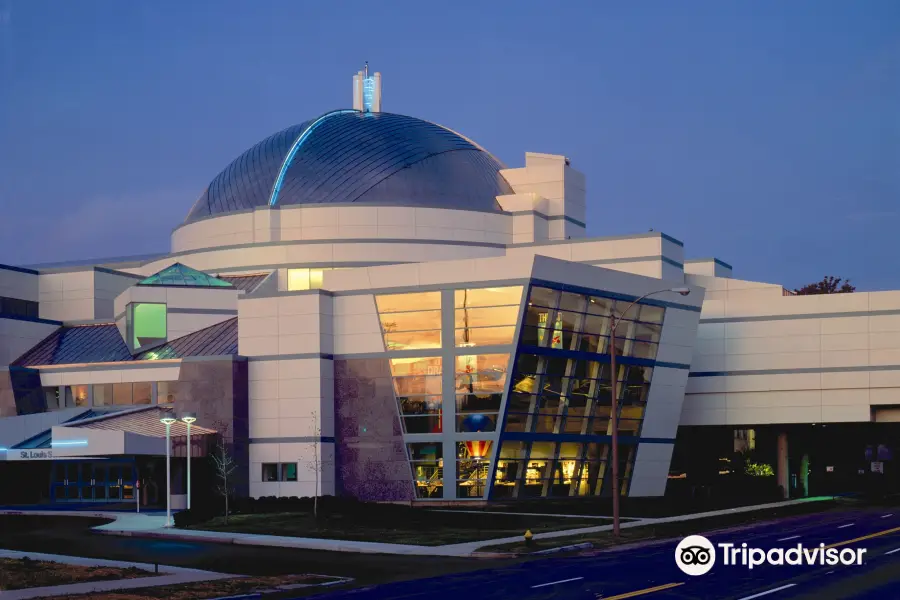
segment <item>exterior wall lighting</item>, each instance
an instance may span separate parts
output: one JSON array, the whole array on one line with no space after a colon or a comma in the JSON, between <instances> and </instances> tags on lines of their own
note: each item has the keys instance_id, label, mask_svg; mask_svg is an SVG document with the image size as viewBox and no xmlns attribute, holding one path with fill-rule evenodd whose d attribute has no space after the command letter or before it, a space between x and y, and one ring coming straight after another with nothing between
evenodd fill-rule
<instances>
[{"instance_id":1,"label":"exterior wall lighting","mask_svg":"<svg viewBox=\"0 0 900 600\"><path fill-rule=\"evenodd\" d=\"M187 509L190 510L191 506L191 457L192 453L191 438L191 424L195 422L197 418L195 413L184 413L179 419L186 424L187 430L187 502Z\"/></svg>"},{"instance_id":2,"label":"exterior wall lighting","mask_svg":"<svg viewBox=\"0 0 900 600\"><path fill-rule=\"evenodd\" d=\"M165 527L173 527L171 515L171 469L170 465L171 461L170 453L171 445L171 425L177 421L171 413L167 412L160 418L160 422L166 426L166 474L167 478L166 485L166 520Z\"/></svg>"}]
</instances>

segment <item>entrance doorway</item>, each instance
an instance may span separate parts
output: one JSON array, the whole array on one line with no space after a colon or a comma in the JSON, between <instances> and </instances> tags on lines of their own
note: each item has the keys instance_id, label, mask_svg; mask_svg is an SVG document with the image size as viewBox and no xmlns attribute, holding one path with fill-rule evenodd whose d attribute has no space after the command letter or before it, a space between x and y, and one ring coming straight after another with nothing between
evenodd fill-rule
<instances>
[{"instance_id":1,"label":"entrance doorway","mask_svg":"<svg viewBox=\"0 0 900 600\"><path fill-rule=\"evenodd\" d=\"M134 463L106 461L68 461L54 463L51 476L50 495L52 502L122 502L135 501L135 488L136 472Z\"/></svg>"}]
</instances>

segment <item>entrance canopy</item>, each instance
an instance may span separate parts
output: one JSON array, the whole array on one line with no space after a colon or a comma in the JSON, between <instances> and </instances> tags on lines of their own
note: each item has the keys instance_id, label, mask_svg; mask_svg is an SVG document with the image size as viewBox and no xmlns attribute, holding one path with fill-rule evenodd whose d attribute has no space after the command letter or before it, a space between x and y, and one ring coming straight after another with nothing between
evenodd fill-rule
<instances>
[{"instance_id":1,"label":"entrance canopy","mask_svg":"<svg viewBox=\"0 0 900 600\"><path fill-rule=\"evenodd\" d=\"M15 461L104 458L123 456L164 456L166 452L166 426L159 421L166 411L154 405L126 411L121 411L70 422L64 425L56 426L7 450L4 455L0 453L0 460ZM172 456L186 456L187 425L179 420L171 425ZM215 430L196 425L191 425L192 456L206 456L206 437L215 434Z\"/></svg>"}]
</instances>

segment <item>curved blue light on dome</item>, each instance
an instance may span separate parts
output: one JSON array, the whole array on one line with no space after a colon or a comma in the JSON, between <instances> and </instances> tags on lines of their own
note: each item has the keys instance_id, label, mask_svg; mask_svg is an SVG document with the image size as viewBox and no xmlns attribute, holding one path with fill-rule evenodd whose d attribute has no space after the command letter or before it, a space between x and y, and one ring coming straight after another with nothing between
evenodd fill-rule
<instances>
[{"instance_id":1,"label":"curved blue light on dome","mask_svg":"<svg viewBox=\"0 0 900 600\"><path fill-rule=\"evenodd\" d=\"M325 114L313 121L303 132L292 145L283 162L273 186L271 194L268 202L269 206L275 206L288 169L301 145L305 142L315 129L319 125L328 118L340 114L359 112L354 110L350 109L333 111Z\"/></svg>"},{"instance_id":2,"label":"curved blue light on dome","mask_svg":"<svg viewBox=\"0 0 900 600\"><path fill-rule=\"evenodd\" d=\"M215 177L188 214L185 222L264 207L285 207L293 205L358 204L443 208L495 212L501 210L496 196L514 193L499 171L505 166L472 141L444 127L417 118L389 113L364 113L354 110L337 110L274 134L243 153Z\"/></svg>"}]
</instances>

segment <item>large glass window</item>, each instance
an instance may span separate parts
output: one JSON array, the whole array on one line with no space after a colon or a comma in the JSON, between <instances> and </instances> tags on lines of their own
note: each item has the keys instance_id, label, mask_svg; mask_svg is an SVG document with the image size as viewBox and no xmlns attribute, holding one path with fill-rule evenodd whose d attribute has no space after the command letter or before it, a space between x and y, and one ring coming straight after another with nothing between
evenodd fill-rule
<instances>
[{"instance_id":1,"label":"large glass window","mask_svg":"<svg viewBox=\"0 0 900 600\"><path fill-rule=\"evenodd\" d=\"M128 405L133 404L133 391L131 383L117 383L113 385L113 404L118 405Z\"/></svg>"},{"instance_id":2,"label":"large glass window","mask_svg":"<svg viewBox=\"0 0 900 600\"><path fill-rule=\"evenodd\" d=\"M484 440L470 440L472 441L457 442L457 498L480 498L484 496L487 478L490 468L490 453L493 442Z\"/></svg>"},{"instance_id":3,"label":"large glass window","mask_svg":"<svg viewBox=\"0 0 900 600\"><path fill-rule=\"evenodd\" d=\"M517 441L504 441L497 457L497 464L492 495L496 498L513 497L517 495L517 486L521 485L525 470L528 448L527 442Z\"/></svg>"},{"instance_id":4,"label":"large glass window","mask_svg":"<svg viewBox=\"0 0 900 600\"><path fill-rule=\"evenodd\" d=\"M152 398L151 382L139 382L133 384L133 397L132 395L133 404L138 405L151 404Z\"/></svg>"},{"instance_id":5,"label":"large glass window","mask_svg":"<svg viewBox=\"0 0 900 600\"><path fill-rule=\"evenodd\" d=\"M664 308L642 304L631 306L630 302L600 297L593 297L536 287L531 289L522 335L522 345L562 349L579 350L585 352L605 354L609 352L609 342L612 314L619 318L616 330L618 355L655 360L664 314Z\"/></svg>"},{"instance_id":6,"label":"large glass window","mask_svg":"<svg viewBox=\"0 0 900 600\"><path fill-rule=\"evenodd\" d=\"M442 433L442 373L440 357L428 357L426 358L398 358L390 360L394 389L403 426L404 433Z\"/></svg>"},{"instance_id":7,"label":"large glass window","mask_svg":"<svg viewBox=\"0 0 900 600\"><path fill-rule=\"evenodd\" d=\"M455 345L464 347L471 346L502 345L512 343L515 333L515 326L517 322L522 292L521 286L494 288L466 289L455 291Z\"/></svg>"},{"instance_id":8,"label":"large glass window","mask_svg":"<svg viewBox=\"0 0 900 600\"><path fill-rule=\"evenodd\" d=\"M598 496L604 491L604 485L612 485L606 480L609 449L608 444L589 442L544 442L504 441L497 457L497 464L492 493L492 498L552 496ZM623 443L620 447L620 484L624 495L633 466L635 445Z\"/></svg>"},{"instance_id":9,"label":"large glass window","mask_svg":"<svg viewBox=\"0 0 900 600\"><path fill-rule=\"evenodd\" d=\"M44 387L43 392L45 400L46 410L49 411L57 410L61 408L65 408L64 399L62 406L60 403L60 390L59 386L55 386L51 387Z\"/></svg>"},{"instance_id":10,"label":"large glass window","mask_svg":"<svg viewBox=\"0 0 900 600\"><path fill-rule=\"evenodd\" d=\"M128 338L132 348L136 349L148 347L164 343L167 338L167 320L166 305L157 303L133 303L128 305L126 316L126 326Z\"/></svg>"},{"instance_id":11,"label":"large glass window","mask_svg":"<svg viewBox=\"0 0 900 600\"><path fill-rule=\"evenodd\" d=\"M611 381L609 364L597 361L540 355L519 354L507 410L505 432L561 433L588 435L608 435L611 403ZM638 435L649 391L652 367L618 364L619 431L625 435Z\"/></svg>"},{"instance_id":12,"label":"large glass window","mask_svg":"<svg viewBox=\"0 0 900 600\"><path fill-rule=\"evenodd\" d=\"M37 318L39 315L39 304L38 302L6 297L0 297L0 315Z\"/></svg>"},{"instance_id":13,"label":"large glass window","mask_svg":"<svg viewBox=\"0 0 900 600\"><path fill-rule=\"evenodd\" d=\"M296 268L287 270L288 291L297 291L321 289L323 285L324 272L333 269L327 268Z\"/></svg>"},{"instance_id":14,"label":"large glass window","mask_svg":"<svg viewBox=\"0 0 900 600\"><path fill-rule=\"evenodd\" d=\"M456 357L455 387L456 393L456 430L460 432L486 432L495 430L503 394L506 384L509 354L487 354L485 355L465 355Z\"/></svg>"},{"instance_id":15,"label":"large glass window","mask_svg":"<svg viewBox=\"0 0 900 600\"><path fill-rule=\"evenodd\" d=\"M376 302L380 317L381 326L387 350L409 350L441 347L441 312L440 291L419 293L384 295L376 296Z\"/></svg>"},{"instance_id":16,"label":"large glass window","mask_svg":"<svg viewBox=\"0 0 900 600\"><path fill-rule=\"evenodd\" d=\"M177 382L162 381L157 383L157 404L170 404L175 402L177 394Z\"/></svg>"},{"instance_id":17,"label":"large glass window","mask_svg":"<svg viewBox=\"0 0 900 600\"><path fill-rule=\"evenodd\" d=\"M114 404L113 397L113 384L92 384L93 406L105 406Z\"/></svg>"},{"instance_id":18,"label":"large glass window","mask_svg":"<svg viewBox=\"0 0 900 600\"><path fill-rule=\"evenodd\" d=\"M415 483L416 497L421 498L441 498L443 494L443 448L441 442L428 442L426 443L413 443L407 444L407 448Z\"/></svg>"}]
</instances>

